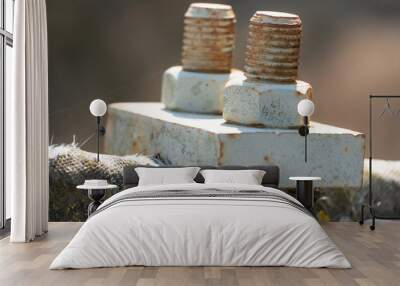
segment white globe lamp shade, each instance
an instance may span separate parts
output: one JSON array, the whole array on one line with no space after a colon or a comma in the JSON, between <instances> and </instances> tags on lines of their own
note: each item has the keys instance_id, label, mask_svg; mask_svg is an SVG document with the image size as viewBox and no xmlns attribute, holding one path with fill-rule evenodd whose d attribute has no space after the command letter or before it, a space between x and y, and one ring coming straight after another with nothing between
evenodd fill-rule
<instances>
[{"instance_id":1,"label":"white globe lamp shade","mask_svg":"<svg viewBox=\"0 0 400 286\"><path fill-rule=\"evenodd\" d=\"M314 104L311 100L307 99L302 99L298 104L297 109L299 114L304 117L308 117L312 115L314 112L315 108Z\"/></svg>"},{"instance_id":2,"label":"white globe lamp shade","mask_svg":"<svg viewBox=\"0 0 400 286\"><path fill-rule=\"evenodd\" d=\"M107 106L105 102L103 100L99 99L96 99L92 101L89 108L92 115L96 117L101 117L105 114L107 110Z\"/></svg>"}]
</instances>

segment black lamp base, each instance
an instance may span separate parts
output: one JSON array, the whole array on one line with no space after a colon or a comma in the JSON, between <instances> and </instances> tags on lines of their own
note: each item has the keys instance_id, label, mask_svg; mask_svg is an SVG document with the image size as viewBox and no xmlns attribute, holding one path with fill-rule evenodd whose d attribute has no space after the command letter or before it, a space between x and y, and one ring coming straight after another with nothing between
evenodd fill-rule
<instances>
[{"instance_id":1,"label":"black lamp base","mask_svg":"<svg viewBox=\"0 0 400 286\"><path fill-rule=\"evenodd\" d=\"M99 115L96 119L97 123L97 162L99 162L100 156L99 158L100 146L100 136L104 136L106 132L106 129L102 126L100 125L101 121L101 117Z\"/></svg>"},{"instance_id":2,"label":"black lamp base","mask_svg":"<svg viewBox=\"0 0 400 286\"><path fill-rule=\"evenodd\" d=\"M305 141L305 162L307 162L307 137L309 134L309 122L308 117L303 117L304 125L299 128L298 132L300 136L304 137Z\"/></svg>"},{"instance_id":3,"label":"black lamp base","mask_svg":"<svg viewBox=\"0 0 400 286\"><path fill-rule=\"evenodd\" d=\"M308 135L309 134L309 130L308 126L301 126L298 131L301 136L303 136L303 137Z\"/></svg>"}]
</instances>

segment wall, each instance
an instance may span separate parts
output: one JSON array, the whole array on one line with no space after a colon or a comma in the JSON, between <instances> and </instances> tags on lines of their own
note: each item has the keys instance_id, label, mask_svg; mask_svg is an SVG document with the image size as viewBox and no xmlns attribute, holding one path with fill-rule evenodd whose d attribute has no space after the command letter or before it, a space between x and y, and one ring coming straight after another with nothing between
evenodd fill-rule
<instances>
[{"instance_id":1,"label":"wall","mask_svg":"<svg viewBox=\"0 0 400 286\"><path fill-rule=\"evenodd\" d=\"M49 68L50 124L52 143L70 143L75 133L78 142L82 142L95 131L95 121L88 112L88 105L93 98L103 98L106 102L137 101L158 101L160 97L161 74L167 67L179 64L183 15L191 1L120 0L116 1L96 0L47 0L49 43ZM238 18L237 29L237 47L235 55L235 66L242 68L248 20L256 10L272 10L292 12L300 15L303 21L303 34L300 78L309 82L314 86L314 99L317 109L313 119L363 132L368 132L368 93L400 94L400 58L398 50L400 45L400 2L395 0L368 1L358 0L327 1L322 4L317 0L297 1L293 0L247 1L220 1L233 5ZM375 149L379 158L400 159L400 150L395 148L400 142L400 132L395 132L400 120L392 119L382 119L377 126ZM95 143L94 137L82 148L94 151Z\"/></svg>"}]
</instances>

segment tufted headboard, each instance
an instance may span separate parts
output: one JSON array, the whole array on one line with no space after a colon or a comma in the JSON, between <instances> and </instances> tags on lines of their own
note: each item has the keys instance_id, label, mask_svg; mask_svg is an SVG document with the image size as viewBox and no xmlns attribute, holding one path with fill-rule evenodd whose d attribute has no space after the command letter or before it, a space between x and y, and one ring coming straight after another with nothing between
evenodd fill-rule
<instances>
[{"instance_id":1,"label":"tufted headboard","mask_svg":"<svg viewBox=\"0 0 400 286\"><path fill-rule=\"evenodd\" d=\"M222 166L218 167L212 166L198 166L202 169L210 169L233 170L244 170L249 169L264 170L266 173L263 178L262 183L263 186L277 188L279 187L279 166L270 166L272 165L266 166L267 165L262 166L258 165L259 166ZM123 172L123 188L125 189L135 187L138 185L139 177L134 169L137 167L158 168L158 166L139 166L128 166L124 167ZM204 183L204 179L200 173L194 179L198 183ZM163 168L172 168L181 167L183 166L159 166Z\"/></svg>"}]
</instances>

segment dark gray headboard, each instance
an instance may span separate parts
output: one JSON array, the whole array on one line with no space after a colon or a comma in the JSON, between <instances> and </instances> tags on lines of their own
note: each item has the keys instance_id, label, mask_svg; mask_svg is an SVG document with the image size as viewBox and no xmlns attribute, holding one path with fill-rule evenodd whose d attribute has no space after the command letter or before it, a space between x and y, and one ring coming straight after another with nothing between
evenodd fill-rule
<instances>
[{"instance_id":1,"label":"dark gray headboard","mask_svg":"<svg viewBox=\"0 0 400 286\"><path fill-rule=\"evenodd\" d=\"M210 169L233 170L238 170L251 169L262 170L267 171L263 178L262 183L263 186L270 187L279 188L279 166L223 166L219 167L207 166L198 166L202 169ZM136 167L140 167L157 168L157 166L128 166L123 168L123 188L125 189L138 186L139 178L135 170ZM204 183L204 179L199 172L195 179L196 183ZM172 168L181 167L183 166L159 166L165 168Z\"/></svg>"}]
</instances>

